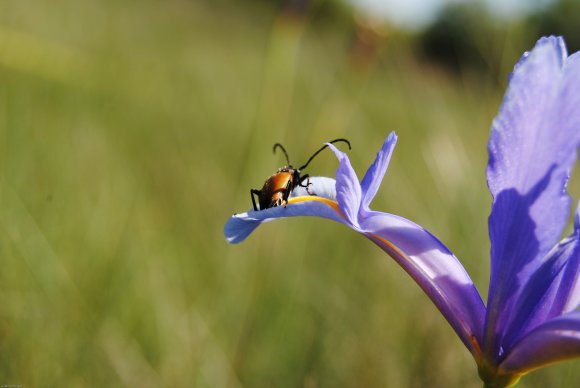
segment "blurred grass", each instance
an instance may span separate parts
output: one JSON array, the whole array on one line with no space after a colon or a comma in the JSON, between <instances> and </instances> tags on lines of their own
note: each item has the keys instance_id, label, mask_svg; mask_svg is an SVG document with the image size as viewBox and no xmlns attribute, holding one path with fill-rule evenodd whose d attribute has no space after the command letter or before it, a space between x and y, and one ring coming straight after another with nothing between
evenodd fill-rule
<instances>
[{"instance_id":1,"label":"blurred grass","mask_svg":"<svg viewBox=\"0 0 580 388\"><path fill-rule=\"evenodd\" d=\"M456 252L482 291L487 289L488 266L487 217L490 201L484 181L488 128L500 102L507 72L529 42L511 41L520 31L499 31L487 53L502 66L498 78L464 71L455 77L416 58L411 36L388 30L380 34L281 12L261 2L127 1L79 2L68 0L47 3L25 0L0 2L0 322L0 383L28 386L197 386L202 387L479 386L474 362L425 296L392 261L364 239L338 225L315 219L289 220L264 226L240 246L227 246L221 230L228 215L250 208L249 189L257 186L283 162L271 154L271 144L282 141L297 164L327 139L346 136L353 142L352 163L362 175L389 131L396 130L400 140L387 177L372 207L410 218L431 230ZM572 362L535 372L521 387L570 386L580 377ZM311 165L310 174L332 175L337 163L328 153Z\"/></svg>"}]
</instances>

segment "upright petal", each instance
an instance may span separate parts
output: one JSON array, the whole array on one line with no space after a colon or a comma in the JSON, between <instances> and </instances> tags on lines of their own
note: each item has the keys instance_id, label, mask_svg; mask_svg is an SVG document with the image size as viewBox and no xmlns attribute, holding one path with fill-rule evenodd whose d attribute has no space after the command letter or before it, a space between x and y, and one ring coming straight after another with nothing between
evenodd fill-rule
<instances>
[{"instance_id":1,"label":"upright petal","mask_svg":"<svg viewBox=\"0 0 580 388\"><path fill-rule=\"evenodd\" d=\"M350 163L348 156L331 144L329 142L328 145L338 158L340 164L336 174L336 195L339 207L348 222L356 228L358 225L358 215L361 204L361 187L357 176Z\"/></svg>"},{"instance_id":2,"label":"upright petal","mask_svg":"<svg viewBox=\"0 0 580 388\"><path fill-rule=\"evenodd\" d=\"M485 315L485 307L481 298L472 281L462 265L457 259L439 240L426 230L413 222L398 216L384 213L371 211L360 222L363 233L387 253L407 272L424 291L433 302L450 324L468 349L476 356L481 340L482 328Z\"/></svg>"},{"instance_id":3,"label":"upright petal","mask_svg":"<svg viewBox=\"0 0 580 388\"><path fill-rule=\"evenodd\" d=\"M388 166L397 141L397 137L395 132L391 132L385 141L381 149L378 153L374 162L367 171L361 183L362 193L362 209L368 212L370 203L376 194L379 188Z\"/></svg>"},{"instance_id":4,"label":"upright petal","mask_svg":"<svg viewBox=\"0 0 580 388\"><path fill-rule=\"evenodd\" d=\"M491 278L485 334L487 355L493 358L501 358L501 344L515 300L528 280L519 274L525 267L529 272L530 264L540 266L541 260L559 239L565 225L569 210L570 200L565 191L570 169L576 157L576 149L580 141L580 78L580 69L577 58L566 59L566 50L562 38L542 38L532 51L521 60L515 68L499 113L493 123L488 149L490 157L487 172L488 185L494 198L489 223L491 246Z\"/></svg>"},{"instance_id":5,"label":"upright petal","mask_svg":"<svg viewBox=\"0 0 580 388\"><path fill-rule=\"evenodd\" d=\"M520 340L506 358L500 365L500 369L508 373L526 373L534 369L556 362L571 358L580 357L580 311L575 311L550 320L533 330Z\"/></svg>"}]
</instances>

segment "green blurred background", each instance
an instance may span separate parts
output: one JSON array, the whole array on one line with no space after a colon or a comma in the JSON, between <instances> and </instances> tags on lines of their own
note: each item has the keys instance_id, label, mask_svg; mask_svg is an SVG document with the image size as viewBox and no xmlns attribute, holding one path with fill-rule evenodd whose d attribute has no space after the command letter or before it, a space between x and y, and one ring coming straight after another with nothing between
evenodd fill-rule
<instances>
[{"instance_id":1,"label":"green blurred background","mask_svg":"<svg viewBox=\"0 0 580 388\"><path fill-rule=\"evenodd\" d=\"M573 0L553 2L509 18L500 18L482 4L465 1L441 8L431 22L411 27L373 18L341 1L256 1L3 0L0 9L0 384L70 387L117 386L146 387L480 387L473 359L421 290L382 251L343 226L318 219L293 219L265 225L239 246L225 243L222 226L230 215L250 208L249 188L257 187L285 161L271 153L272 143L283 142L296 164L304 160L326 140L346 136L354 145L349 157L362 176L389 131L396 130L400 139L385 181L372 208L398 214L425 226L451 247L467 268L485 298L489 273L487 226L490 199L485 186L486 144L490 123L499 106L511 66L542 34L563 33L572 52L580 48L580 9ZM522 380L521 387L574 386L580 379L577 360L538 371ZM309 168L309 174L333 176L337 163L331 153L324 153ZM570 191L580 194L577 178Z\"/></svg>"}]
</instances>

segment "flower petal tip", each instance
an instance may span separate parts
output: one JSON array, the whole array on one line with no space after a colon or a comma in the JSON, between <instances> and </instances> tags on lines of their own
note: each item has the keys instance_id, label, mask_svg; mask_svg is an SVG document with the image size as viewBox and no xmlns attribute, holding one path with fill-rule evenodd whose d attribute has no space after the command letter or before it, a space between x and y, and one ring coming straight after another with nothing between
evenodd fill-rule
<instances>
[{"instance_id":1,"label":"flower petal tip","mask_svg":"<svg viewBox=\"0 0 580 388\"><path fill-rule=\"evenodd\" d=\"M362 208L368 212L370 208L370 204L377 192L383 179L390 162L391 157L397 142L397 135L393 130L387 137L378 153L374 161L365 174L361 183L362 193L363 198L362 203Z\"/></svg>"},{"instance_id":2,"label":"flower petal tip","mask_svg":"<svg viewBox=\"0 0 580 388\"><path fill-rule=\"evenodd\" d=\"M531 58L534 58L542 60L552 55L550 52L553 52L558 59L561 65L565 62L568 55L565 42L561 36L547 36L539 39L532 50L524 52L517 63L515 64L513 72L512 72L509 77L510 82L515 73L529 60L535 60Z\"/></svg>"},{"instance_id":3,"label":"flower petal tip","mask_svg":"<svg viewBox=\"0 0 580 388\"><path fill-rule=\"evenodd\" d=\"M249 217L248 213L242 213L238 214L235 214L230 217L226 223L224 227L224 235L227 242L231 244L236 244L240 243L245 240L262 221Z\"/></svg>"}]
</instances>

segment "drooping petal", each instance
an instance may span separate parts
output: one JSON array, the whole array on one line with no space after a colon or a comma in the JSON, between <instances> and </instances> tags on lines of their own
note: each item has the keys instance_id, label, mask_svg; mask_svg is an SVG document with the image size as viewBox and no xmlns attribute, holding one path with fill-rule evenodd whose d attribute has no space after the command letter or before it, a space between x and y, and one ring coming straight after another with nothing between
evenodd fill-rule
<instances>
[{"instance_id":1,"label":"drooping petal","mask_svg":"<svg viewBox=\"0 0 580 388\"><path fill-rule=\"evenodd\" d=\"M260 224L282 218L301 216L314 216L326 218L345 223L345 221L338 210L338 206L335 201L336 193L334 189L335 182L333 179L322 177L312 177L310 181L309 191L317 196L303 195L304 188L297 188L293 193L287 206L275 207L263 210L255 211L251 210L245 213L235 214L229 218L224 227L224 233L227 241L232 244L239 243L246 239Z\"/></svg>"},{"instance_id":2,"label":"drooping petal","mask_svg":"<svg viewBox=\"0 0 580 388\"><path fill-rule=\"evenodd\" d=\"M348 156L331 144L327 143L338 159L340 164L336 174L336 195L340 210L344 215L346 219L352 226L357 227L358 225L358 215L361 204L361 200L362 196L361 191L361 187L356 174L352 167Z\"/></svg>"},{"instance_id":3,"label":"drooping petal","mask_svg":"<svg viewBox=\"0 0 580 388\"><path fill-rule=\"evenodd\" d=\"M435 237L422 227L404 218L394 215L371 211L359 222L363 233L393 258L415 281L426 293L450 324L468 349L474 354L476 350L474 340L480 345L485 313L485 306L476 288L464 268L454 255Z\"/></svg>"},{"instance_id":4,"label":"drooping petal","mask_svg":"<svg viewBox=\"0 0 580 388\"><path fill-rule=\"evenodd\" d=\"M385 141L381 149L378 153L374 162L367 171L361 183L362 193L362 207L365 211L369 211L369 207L370 203L376 194L379 188L388 166L397 141L397 137L395 132L391 132Z\"/></svg>"},{"instance_id":5,"label":"drooping petal","mask_svg":"<svg viewBox=\"0 0 580 388\"><path fill-rule=\"evenodd\" d=\"M580 311L575 311L548 321L534 329L519 341L505 359L500 365L500 369L508 373L526 373L532 370L546 365L552 363L575 357L580 357Z\"/></svg>"},{"instance_id":6,"label":"drooping petal","mask_svg":"<svg viewBox=\"0 0 580 388\"><path fill-rule=\"evenodd\" d=\"M571 235L551 250L539 267L533 266L530 273L528 269L523 269L520 273L520 278L524 278L528 281L515 302L508 330L504 338L503 345L506 351L522 336L545 321L573 310L577 307L580 297L580 226L579 213L577 208L574 230Z\"/></svg>"},{"instance_id":7,"label":"drooping petal","mask_svg":"<svg viewBox=\"0 0 580 388\"><path fill-rule=\"evenodd\" d=\"M580 78L580 67L577 58L567 58L566 49L561 38L550 37L541 39L532 51L521 60L515 68L499 113L493 123L488 147L490 158L487 170L488 185L494 198L489 223L491 246L491 279L485 332L487 353L489 357L500 357L501 345L515 301L528 279L519 275L522 268L529 272L530 264L540 266L541 260L561 236L569 212L570 200L565 191L570 168L576 158L576 149L580 141Z\"/></svg>"}]
</instances>

